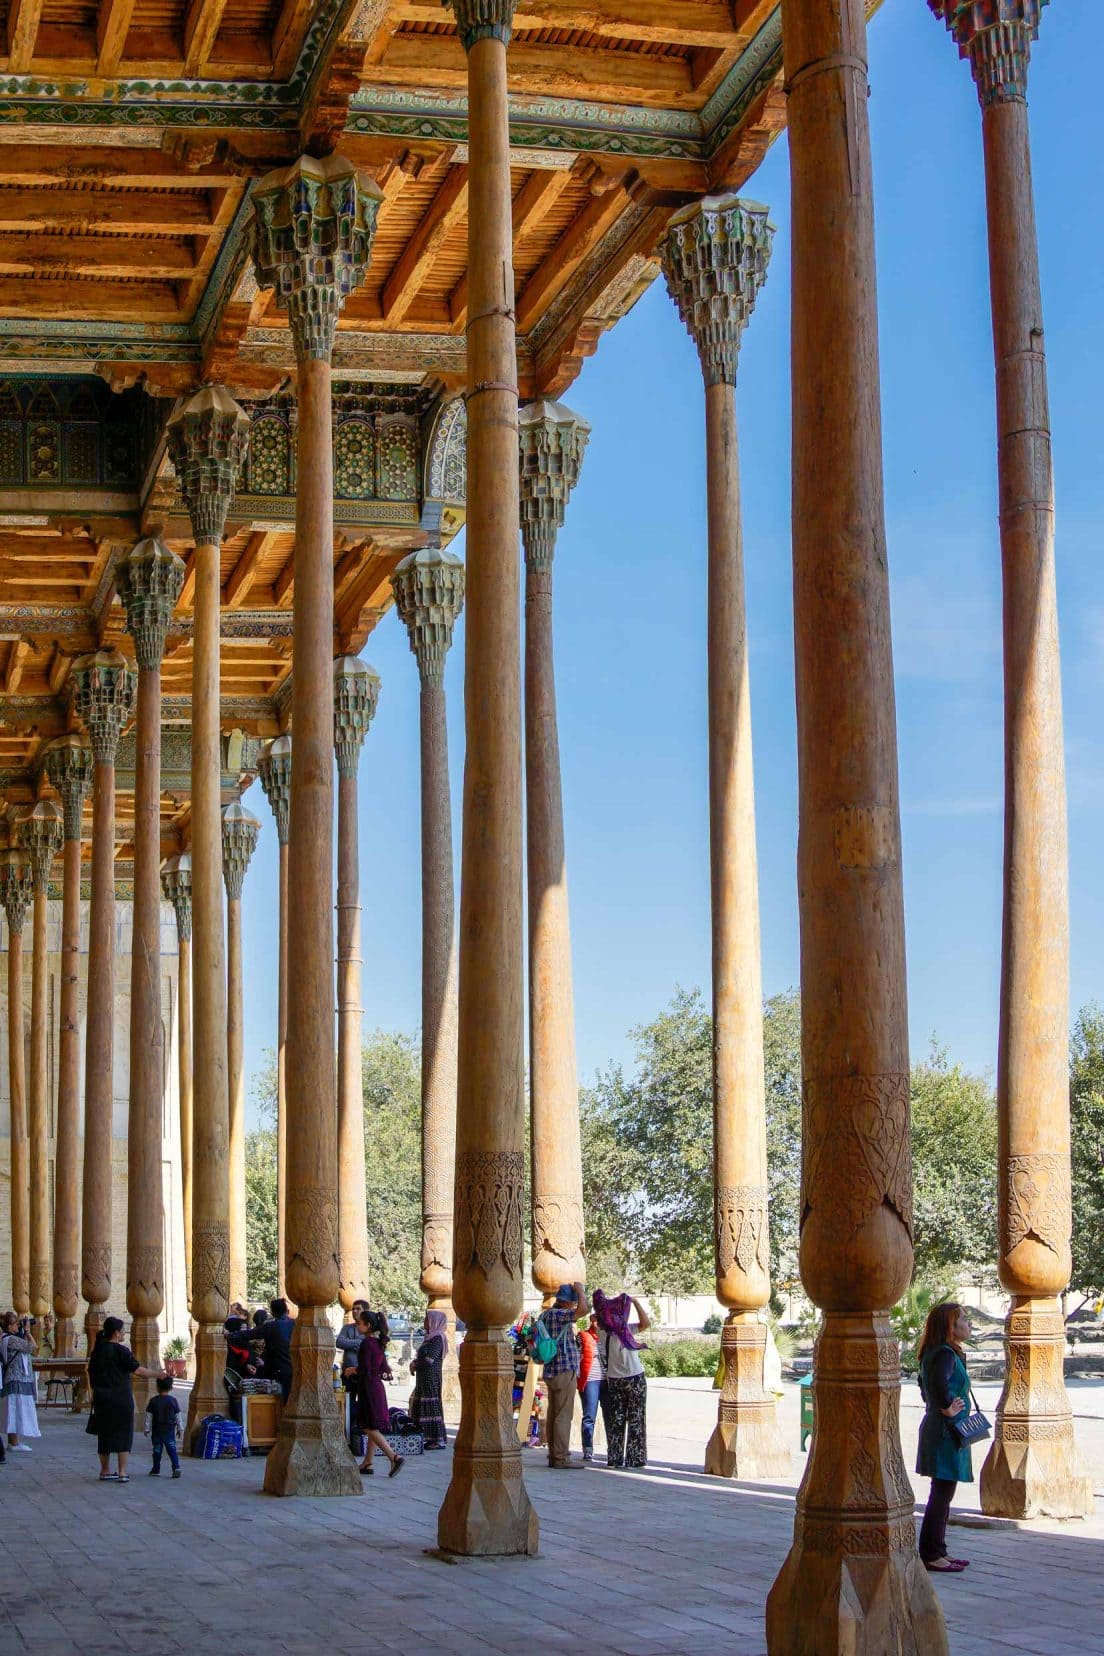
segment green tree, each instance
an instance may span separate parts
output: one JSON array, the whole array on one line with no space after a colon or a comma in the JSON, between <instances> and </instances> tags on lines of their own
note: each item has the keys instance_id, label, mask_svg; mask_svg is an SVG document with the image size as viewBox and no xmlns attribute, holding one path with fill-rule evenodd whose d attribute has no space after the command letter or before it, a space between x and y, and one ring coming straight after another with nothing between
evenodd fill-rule
<instances>
[{"instance_id":1,"label":"green tree","mask_svg":"<svg viewBox=\"0 0 1104 1656\"><path fill-rule=\"evenodd\" d=\"M1070 1099L1073 1208L1073 1269L1070 1287L1085 1299L1104 1293L1104 1010L1092 1003L1081 1010L1075 1021L1071 1042L1070 1069Z\"/></svg>"},{"instance_id":2,"label":"green tree","mask_svg":"<svg viewBox=\"0 0 1104 1656\"><path fill-rule=\"evenodd\" d=\"M417 1311L424 1300L418 1285L421 1247L421 1099L419 1044L415 1036L376 1031L365 1040L362 1062L366 1164L366 1195L372 1299L392 1311ZM252 1095L263 1125L247 1135L247 1258L250 1297L267 1298L275 1292L277 1241L276 1192L276 1067L272 1056L253 1084Z\"/></svg>"},{"instance_id":3,"label":"green tree","mask_svg":"<svg viewBox=\"0 0 1104 1656\"><path fill-rule=\"evenodd\" d=\"M699 991L679 990L660 1016L633 1031L638 1071L628 1078L619 1065L600 1073L593 1087L581 1092L588 1244L592 1280L599 1281L596 1260L607 1259L653 1292L685 1294L708 1291L713 1282L712 1099L712 1022ZM800 1158L800 1079L799 1010L795 991L771 998L763 1007L771 1211L772 1273L795 1255Z\"/></svg>"},{"instance_id":4,"label":"green tree","mask_svg":"<svg viewBox=\"0 0 1104 1656\"><path fill-rule=\"evenodd\" d=\"M997 1137L995 1097L987 1080L950 1063L947 1053L933 1038L927 1059L913 1067L911 1081L915 1270L917 1280L952 1279L958 1271L992 1272L996 1258L996 1191Z\"/></svg>"}]
</instances>

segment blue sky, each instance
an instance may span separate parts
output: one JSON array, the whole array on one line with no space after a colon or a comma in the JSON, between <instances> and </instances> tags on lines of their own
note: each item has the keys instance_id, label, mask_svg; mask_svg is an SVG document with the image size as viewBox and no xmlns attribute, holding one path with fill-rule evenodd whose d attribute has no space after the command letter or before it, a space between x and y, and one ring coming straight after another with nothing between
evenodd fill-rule
<instances>
[{"instance_id":1,"label":"blue sky","mask_svg":"<svg viewBox=\"0 0 1104 1656\"><path fill-rule=\"evenodd\" d=\"M922 0L887 0L870 31L885 477L898 703L911 1041L918 1056L934 1032L955 1058L980 1071L995 1065L1000 933L1002 744L999 568L992 363L979 112L968 69ZM604 340L566 399L592 423L593 435L556 558L556 647L580 1078L632 1053L627 1031L663 1007L677 984L708 986L709 912L706 769L703 397L696 354L660 281ZM1104 582L1101 552L1104 481L1099 394L1104 357L1103 104L1090 41L1095 0L1062 0L1046 9L1029 82L1058 506L1058 563L1070 807L1073 1007L1103 994L1101 829L1104 812ZM789 509L789 177L784 137L743 192L770 205L777 230L771 268L743 346L738 396L757 790L764 993L797 982L796 787ZM416 1029L420 1016L420 925L417 672L400 622L389 613L364 652L383 677L380 707L362 756L360 782L365 1027ZM244 893L248 1068L255 1073L275 1038L276 832L258 784L247 799L265 825ZM463 623L447 674L457 848L462 768Z\"/></svg>"}]
</instances>

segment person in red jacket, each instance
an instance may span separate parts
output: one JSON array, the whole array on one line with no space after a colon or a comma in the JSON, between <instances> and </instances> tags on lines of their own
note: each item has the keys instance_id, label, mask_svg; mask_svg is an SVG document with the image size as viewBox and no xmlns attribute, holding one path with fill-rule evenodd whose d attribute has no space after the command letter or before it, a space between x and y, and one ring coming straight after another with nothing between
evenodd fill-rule
<instances>
[{"instance_id":1,"label":"person in red jacket","mask_svg":"<svg viewBox=\"0 0 1104 1656\"><path fill-rule=\"evenodd\" d=\"M601 1397L604 1374L598 1347L598 1328L596 1316L591 1313L587 1327L579 1332L580 1364L577 1380L582 1406L582 1418L581 1427L584 1461L593 1461L593 1434Z\"/></svg>"}]
</instances>

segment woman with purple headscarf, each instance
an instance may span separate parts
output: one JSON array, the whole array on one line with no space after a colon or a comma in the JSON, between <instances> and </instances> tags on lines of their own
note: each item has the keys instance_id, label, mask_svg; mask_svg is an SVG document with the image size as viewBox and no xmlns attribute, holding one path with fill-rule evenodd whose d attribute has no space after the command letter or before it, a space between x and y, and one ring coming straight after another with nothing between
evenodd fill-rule
<instances>
[{"instance_id":1,"label":"woman with purple headscarf","mask_svg":"<svg viewBox=\"0 0 1104 1656\"><path fill-rule=\"evenodd\" d=\"M607 1441L607 1466L611 1468L642 1467L647 1464L646 1411L647 1384L640 1352L646 1349L635 1336L649 1329L650 1319L640 1302L625 1292L610 1298L600 1290L594 1290L593 1304L598 1326L598 1349L605 1377L602 1383ZM637 1312L637 1322L631 1329L627 1319L632 1308Z\"/></svg>"},{"instance_id":2,"label":"woman with purple headscarf","mask_svg":"<svg viewBox=\"0 0 1104 1656\"><path fill-rule=\"evenodd\" d=\"M442 1375L443 1361L448 1352L447 1317L443 1310L427 1310L424 1323L425 1335L411 1365L411 1371L416 1377L411 1413L414 1424L423 1438L425 1450L442 1449L446 1446L447 1436L442 1407Z\"/></svg>"}]
</instances>

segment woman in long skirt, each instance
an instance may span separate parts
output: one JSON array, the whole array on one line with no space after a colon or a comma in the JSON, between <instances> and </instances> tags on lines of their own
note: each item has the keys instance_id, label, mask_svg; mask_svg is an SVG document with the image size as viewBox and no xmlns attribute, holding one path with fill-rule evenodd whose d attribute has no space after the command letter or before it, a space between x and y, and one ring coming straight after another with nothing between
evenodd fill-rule
<instances>
[{"instance_id":1,"label":"woman in long skirt","mask_svg":"<svg viewBox=\"0 0 1104 1656\"><path fill-rule=\"evenodd\" d=\"M22 1322L14 1311L7 1311L0 1320L0 1372L3 1384L0 1393L0 1433L7 1433L8 1449L29 1452L31 1447L23 1439L41 1436L37 1419L35 1382L32 1359L37 1347L28 1322Z\"/></svg>"},{"instance_id":2,"label":"woman in long skirt","mask_svg":"<svg viewBox=\"0 0 1104 1656\"><path fill-rule=\"evenodd\" d=\"M111 1316L106 1319L95 1340L88 1364L88 1373L92 1399L89 1421L85 1429L88 1434L96 1436L100 1467L100 1480L129 1484L128 1462L133 1443L134 1419L133 1375L154 1379L163 1372L141 1366L122 1340L123 1324L120 1318ZM110 1472L110 1458L116 1455L117 1473Z\"/></svg>"},{"instance_id":3,"label":"woman in long skirt","mask_svg":"<svg viewBox=\"0 0 1104 1656\"><path fill-rule=\"evenodd\" d=\"M411 1364L411 1372L416 1376L411 1415L415 1426L423 1438L425 1450L443 1449L448 1441L442 1406L442 1381L443 1361L448 1352L447 1315L441 1310L428 1310L424 1319L425 1336Z\"/></svg>"}]
</instances>

